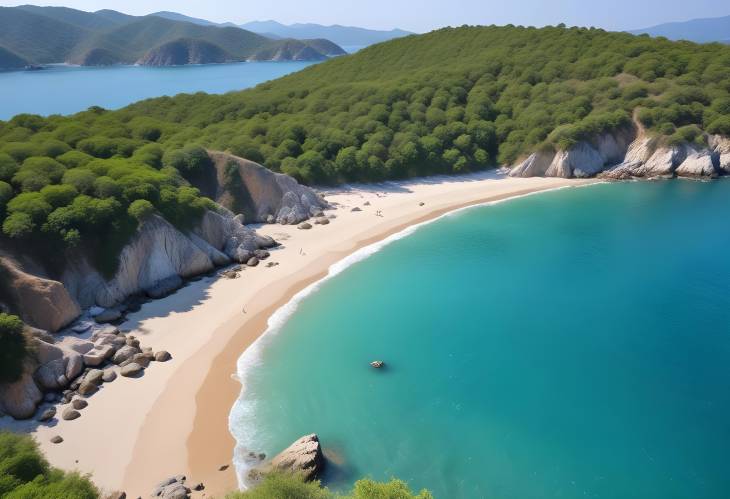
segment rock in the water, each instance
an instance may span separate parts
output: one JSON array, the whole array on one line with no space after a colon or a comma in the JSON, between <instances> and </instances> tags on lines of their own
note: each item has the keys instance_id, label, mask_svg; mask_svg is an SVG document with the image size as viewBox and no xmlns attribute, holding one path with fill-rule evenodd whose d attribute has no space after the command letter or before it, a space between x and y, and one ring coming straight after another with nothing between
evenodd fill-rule
<instances>
[{"instance_id":1,"label":"rock in the water","mask_svg":"<svg viewBox=\"0 0 730 499\"><path fill-rule=\"evenodd\" d=\"M140 365L135 363L131 363L121 368L121 373L120 371L121 376L126 377L133 377L138 375L145 369Z\"/></svg>"},{"instance_id":2,"label":"rock in the water","mask_svg":"<svg viewBox=\"0 0 730 499\"><path fill-rule=\"evenodd\" d=\"M57 412L55 407L50 407L42 412L40 416L38 417L38 421L45 422L49 421L55 417L56 413Z\"/></svg>"},{"instance_id":3,"label":"rock in the water","mask_svg":"<svg viewBox=\"0 0 730 499\"><path fill-rule=\"evenodd\" d=\"M63 442L64 441L62 437L58 435L56 435L50 439L50 442L54 444L59 444Z\"/></svg>"},{"instance_id":4,"label":"rock in the water","mask_svg":"<svg viewBox=\"0 0 730 499\"><path fill-rule=\"evenodd\" d=\"M370 365L374 368L378 369L383 368L385 364L384 361L377 360L370 363Z\"/></svg>"},{"instance_id":5,"label":"rock in the water","mask_svg":"<svg viewBox=\"0 0 730 499\"><path fill-rule=\"evenodd\" d=\"M289 447L273 458L270 463L254 469L249 473L249 478L255 480L259 479L263 475L275 471L300 474L306 480L312 480L320 474L324 466L325 460L317 434L312 434L303 437L298 440Z\"/></svg>"},{"instance_id":6,"label":"rock in the water","mask_svg":"<svg viewBox=\"0 0 730 499\"><path fill-rule=\"evenodd\" d=\"M312 226L310 223L306 222L303 222L298 225L298 229L304 230L308 230L312 228Z\"/></svg>"},{"instance_id":7,"label":"rock in the water","mask_svg":"<svg viewBox=\"0 0 730 499\"><path fill-rule=\"evenodd\" d=\"M155 361L160 362L165 362L170 361L172 357L170 353L166 351L162 350L164 351L158 351L155 355Z\"/></svg>"},{"instance_id":8,"label":"rock in the water","mask_svg":"<svg viewBox=\"0 0 730 499\"><path fill-rule=\"evenodd\" d=\"M70 421L78 419L81 415L78 411L79 410L74 409L71 407L67 407L62 413L62 418L67 421Z\"/></svg>"},{"instance_id":9,"label":"rock in the water","mask_svg":"<svg viewBox=\"0 0 730 499\"><path fill-rule=\"evenodd\" d=\"M85 400L76 398L78 399L73 399L71 403L72 407L77 410L81 410L87 407L89 403Z\"/></svg>"},{"instance_id":10,"label":"rock in the water","mask_svg":"<svg viewBox=\"0 0 730 499\"><path fill-rule=\"evenodd\" d=\"M251 257L246 263L246 265L250 267L254 267L258 265L259 263L259 259L255 257Z\"/></svg>"}]
</instances>

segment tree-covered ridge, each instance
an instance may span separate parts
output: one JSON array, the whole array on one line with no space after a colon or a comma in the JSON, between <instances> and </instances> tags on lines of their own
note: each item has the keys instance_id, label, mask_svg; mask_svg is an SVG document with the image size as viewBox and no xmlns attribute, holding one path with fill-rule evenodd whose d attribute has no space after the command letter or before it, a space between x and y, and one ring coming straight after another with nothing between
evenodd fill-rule
<instances>
[{"instance_id":1,"label":"tree-covered ridge","mask_svg":"<svg viewBox=\"0 0 730 499\"><path fill-rule=\"evenodd\" d=\"M221 54L205 62L243 61L251 58L264 59L264 53L293 44L308 56L307 60L323 60L328 55L342 55L345 51L330 42L326 52L320 50L326 41L294 40L275 40L235 27L202 26L188 22L172 20L152 15L140 17L130 16L112 11L87 12L61 7L20 6L16 7L0 7L0 52L5 50L31 63L50 63L67 62L83 65L131 64L135 63L148 64L147 53L171 43L190 39L213 48ZM0 54L0 68L17 67L17 63Z\"/></svg>"},{"instance_id":2,"label":"tree-covered ridge","mask_svg":"<svg viewBox=\"0 0 730 499\"><path fill-rule=\"evenodd\" d=\"M196 172L208 160L201 147L229 151L310 183L376 180L439 173L463 172L511 162L537 148L563 148L599 132L629 126L634 112L648 129L673 141L703 141L703 132L730 134L730 47L717 44L701 45L580 28L461 27L393 40L245 91L219 95L194 94L148 100L111 113L97 108L69 117L20 115L0 125L0 214L5 237L15 240L59 241L67 245L104 244L106 236L113 241L134 228L136 218L154 208L179 225L193 219L211 204L195 190Z\"/></svg>"}]
</instances>

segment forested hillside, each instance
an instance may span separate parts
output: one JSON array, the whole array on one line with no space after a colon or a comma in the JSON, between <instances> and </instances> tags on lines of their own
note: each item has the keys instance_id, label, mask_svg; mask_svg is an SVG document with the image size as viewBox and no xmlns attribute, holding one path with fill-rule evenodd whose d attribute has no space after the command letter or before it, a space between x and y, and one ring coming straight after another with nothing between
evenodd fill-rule
<instances>
[{"instance_id":1,"label":"forested hillside","mask_svg":"<svg viewBox=\"0 0 730 499\"><path fill-rule=\"evenodd\" d=\"M146 100L114 113L97 108L69 117L42 117L22 115L0 125L0 209L5 237L22 240L29 237L54 238L73 245L110 227L110 221L130 220L152 206L178 221L201 211L207 203L188 183L205 157L198 147L229 151L311 183L378 180L428 174L464 172L512 162L536 148L564 148L592 134L628 126L634 112L649 131L676 142L705 140L702 132L730 135L730 47L717 44L703 45L578 28L462 27L394 40L245 91L215 96L200 94Z\"/></svg>"}]
</instances>

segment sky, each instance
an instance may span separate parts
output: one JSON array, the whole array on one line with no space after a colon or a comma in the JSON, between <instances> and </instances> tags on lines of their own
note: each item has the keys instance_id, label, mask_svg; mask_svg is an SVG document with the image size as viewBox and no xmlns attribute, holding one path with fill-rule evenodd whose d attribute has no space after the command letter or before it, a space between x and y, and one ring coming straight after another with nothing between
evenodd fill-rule
<instances>
[{"instance_id":1,"label":"sky","mask_svg":"<svg viewBox=\"0 0 730 499\"><path fill-rule=\"evenodd\" d=\"M718 17L730 14L730 2L723 0L615 0L608 1L568 0L362 0L355 2L349 0L105 0L74 0L27 2L0 0L0 6L13 6L23 2L41 5L60 5L89 11L112 9L135 15L142 15L161 10L169 10L218 22L232 21L236 23L273 19L286 24L298 22L312 22L322 24L340 24L380 29L400 28L418 32L425 32L440 27L467 24L510 24L532 26L554 25L562 22L568 25L593 26L611 30L625 30L643 28L666 22L685 20L704 17Z\"/></svg>"}]
</instances>

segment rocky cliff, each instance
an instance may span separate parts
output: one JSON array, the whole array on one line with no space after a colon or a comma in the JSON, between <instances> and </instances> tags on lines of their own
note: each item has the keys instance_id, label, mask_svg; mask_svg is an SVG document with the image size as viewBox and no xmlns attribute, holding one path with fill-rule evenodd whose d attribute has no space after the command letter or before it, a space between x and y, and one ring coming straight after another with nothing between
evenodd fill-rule
<instances>
[{"instance_id":1,"label":"rocky cliff","mask_svg":"<svg viewBox=\"0 0 730 499\"><path fill-rule=\"evenodd\" d=\"M264 223L297 224L317 214L327 207L327 203L311 189L301 185L294 179L286 175L275 173L254 162L222 152L209 152L214 168L200 187L203 194L236 213L243 214L246 223Z\"/></svg>"},{"instance_id":2,"label":"rocky cliff","mask_svg":"<svg viewBox=\"0 0 730 499\"><path fill-rule=\"evenodd\" d=\"M649 136L645 132L634 129L623 129L613 133L604 133L589 141L582 141L565 150L551 151L539 151L530 155L510 170L509 175L517 177L550 176L569 178L597 177L611 179L670 177L711 178L725 174L730 174L730 138L714 135L705 136L706 146L686 143L680 144L667 144L662 138Z\"/></svg>"},{"instance_id":3,"label":"rocky cliff","mask_svg":"<svg viewBox=\"0 0 730 499\"><path fill-rule=\"evenodd\" d=\"M30 326L54 332L69 324L85 309L96 307L107 309L104 317L115 318L124 310L119 305L129 298L136 296L154 298L162 297L182 286L184 280L230 263L247 263L253 258L266 258L265 249L277 245L273 239L259 235L251 228L245 226L243 222L297 223L319 213L327 204L311 189L299 184L291 177L274 173L254 163L220 153L214 153L215 167L211 167L213 180L209 187L217 191L222 204L236 207L232 200L243 200L238 216L222 207L219 212L207 211L192 230L183 232L158 215L149 216L119 253L117 269L111 278L103 275L94 267L82 248L63 255L63 269L51 269L23 254L20 250L0 247L0 310L7 310L17 314ZM227 178L235 178L238 182L218 184L216 179L227 172Z\"/></svg>"}]
</instances>

